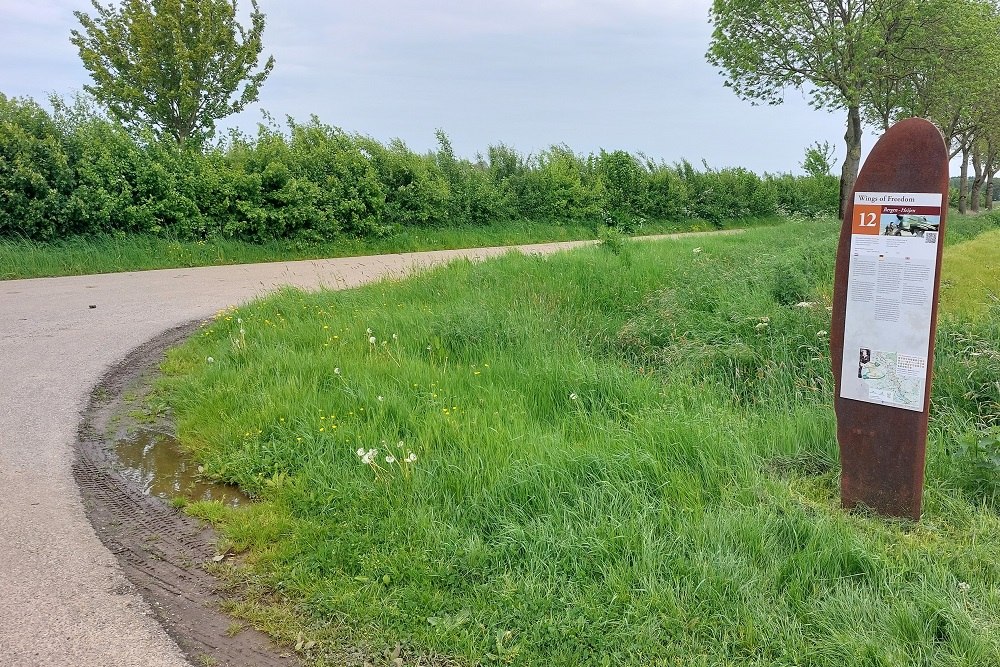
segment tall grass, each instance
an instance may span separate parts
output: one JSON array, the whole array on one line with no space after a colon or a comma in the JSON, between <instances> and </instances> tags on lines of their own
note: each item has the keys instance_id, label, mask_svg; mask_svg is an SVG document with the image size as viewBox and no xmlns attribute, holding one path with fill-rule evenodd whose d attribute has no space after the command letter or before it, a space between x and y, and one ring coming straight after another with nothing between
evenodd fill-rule
<instances>
[{"instance_id":1,"label":"tall grass","mask_svg":"<svg viewBox=\"0 0 1000 667\"><path fill-rule=\"evenodd\" d=\"M803 221L727 237L608 245L542 259L512 255L483 264L457 263L404 282L386 282L347 292L286 293L222 314L167 359L162 389L174 407L182 440L210 475L237 483L261 501L237 510L199 502L190 511L217 521L230 548L246 552L246 570L272 599L287 600L297 611L270 628L284 638L303 631L322 640L307 653L318 665L360 661L400 642L406 655L425 655L467 664L608 665L983 665L1000 663L999 522L995 506L953 472L951 442L990 425L983 403L1000 374L993 356L1000 310L994 308L977 321L942 319L925 519L919 525L840 510L827 328L836 225ZM247 617L267 618L262 602L239 607ZM970 371L985 399L968 397ZM955 342L957 332L990 348Z\"/></svg>"}]
</instances>

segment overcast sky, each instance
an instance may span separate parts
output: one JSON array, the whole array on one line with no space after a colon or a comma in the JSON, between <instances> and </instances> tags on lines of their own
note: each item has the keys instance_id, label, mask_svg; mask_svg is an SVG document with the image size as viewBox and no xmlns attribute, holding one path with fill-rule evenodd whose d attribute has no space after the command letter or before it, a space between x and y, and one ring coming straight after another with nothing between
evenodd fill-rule
<instances>
[{"instance_id":1,"label":"overcast sky","mask_svg":"<svg viewBox=\"0 0 1000 667\"><path fill-rule=\"evenodd\" d=\"M685 158L697 164L704 158L711 167L744 166L758 172L799 172L805 148L815 141L831 141L842 160L845 113L811 110L800 91L789 89L783 106L753 106L736 98L704 56L712 32L707 20L710 0L258 0L267 16L263 52L275 56L276 67L262 88L259 103L222 123L254 131L263 109L282 120L287 114L303 122L314 114L326 123L385 141L397 137L419 152L435 147L434 129L446 130L458 154L470 158L501 141L527 154L563 142L579 153L619 148L672 162ZM93 11L88 0L0 0L0 93L45 101L51 92L67 97L90 81L68 36L77 24L73 10ZM239 0L242 15L246 15L250 0ZM874 139L866 135L864 150L868 151Z\"/></svg>"}]
</instances>

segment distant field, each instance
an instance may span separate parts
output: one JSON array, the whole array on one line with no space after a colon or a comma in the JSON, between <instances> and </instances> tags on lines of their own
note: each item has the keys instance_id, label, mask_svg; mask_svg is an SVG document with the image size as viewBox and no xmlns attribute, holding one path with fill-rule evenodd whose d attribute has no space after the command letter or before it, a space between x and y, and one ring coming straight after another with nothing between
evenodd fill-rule
<instances>
[{"instance_id":1,"label":"distant field","mask_svg":"<svg viewBox=\"0 0 1000 667\"><path fill-rule=\"evenodd\" d=\"M479 264L461 262L406 280L340 292L290 291L222 314L167 359L160 391L174 408L182 441L211 476L237 483L260 501L236 510L212 503L190 503L187 511L218 523L228 548L245 554L245 568L229 574L248 585L248 598L230 609L292 644L314 665L376 658L399 644L407 663L433 664L793 666L1000 665L1000 496L997 479L1000 444L1000 310L996 272L970 270L996 245L996 232L975 238L988 224L955 218L948 250L929 443L925 517L918 524L841 511L828 339L831 281L838 226L828 221L787 223L728 237L606 244L544 259L514 255Z\"/></svg>"}]
</instances>

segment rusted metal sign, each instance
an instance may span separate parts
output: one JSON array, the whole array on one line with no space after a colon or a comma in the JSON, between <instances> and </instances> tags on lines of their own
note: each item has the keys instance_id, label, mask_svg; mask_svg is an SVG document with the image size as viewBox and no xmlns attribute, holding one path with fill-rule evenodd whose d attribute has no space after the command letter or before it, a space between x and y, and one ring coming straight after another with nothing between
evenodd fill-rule
<instances>
[{"instance_id":1,"label":"rusted metal sign","mask_svg":"<svg viewBox=\"0 0 1000 667\"><path fill-rule=\"evenodd\" d=\"M921 119L907 119L890 128L876 144L861 171L845 213L837 255L831 336L831 355L835 384L835 407L842 468L841 494L844 507L863 505L885 515L920 519L942 248L948 204L948 153L941 134L933 124Z\"/></svg>"}]
</instances>

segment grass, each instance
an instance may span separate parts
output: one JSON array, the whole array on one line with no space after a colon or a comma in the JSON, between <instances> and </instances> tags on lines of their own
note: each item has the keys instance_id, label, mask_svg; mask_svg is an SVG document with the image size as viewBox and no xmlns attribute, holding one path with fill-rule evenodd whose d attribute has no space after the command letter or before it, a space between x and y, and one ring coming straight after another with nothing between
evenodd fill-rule
<instances>
[{"instance_id":1,"label":"grass","mask_svg":"<svg viewBox=\"0 0 1000 667\"><path fill-rule=\"evenodd\" d=\"M89 238L78 237L50 243L0 239L0 280L173 268L281 261L475 247L481 247L596 238L595 226L578 223L561 224L521 221L479 226L461 226L446 228L399 228L390 236L379 239L341 239L325 244L278 241L256 244L223 239L210 239L203 241L183 241L150 235L108 236ZM638 230L642 235L713 229L712 225L703 221L692 220L679 222L650 222ZM731 227L776 224L778 220L744 220L726 225Z\"/></svg>"},{"instance_id":2,"label":"grass","mask_svg":"<svg viewBox=\"0 0 1000 667\"><path fill-rule=\"evenodd\" d=\"M1000 500L982 466L967 464L953 443L995 432L1000 411L1000 307L985 304L969 319L962 306L943 314L939 331L924 519L918 524L840 510L827 328L837 224L825 221L792 223L725 237L604 245L542 259L515 255L480 264L462 262L410 279L341 292L284 293L222 314L167 359L161 388L176 412L181 439L210 475L238 484L260 500L241 509L191 502L186 510L217 523L229 548L246 553L245 568L232 572L252 593L230 610L292 644L311 642L307 657L315 665L373 662L401 643L404 658L423 657L424 664L830 666L1000 664ZM945 268L956 305L979 286ZM979 256L974 240L951 245L949 257ZM975 238L959 218L952 239Z\"/></svg>"},{"instance_id":3,"label":"grass","mask_svg":"<svg viewBox=\"0 0 1000 667\"><path fill-rule=\"evenodd\" d=\"M966 318L976 318L988 310L983 308L984 304L1000 304L1000 256L1000 231L995 230L986 233L960 246L947 249L943 261L948 271L947 279L943 283L940 296L943 310L953 315ZM954 289L957 284L961 289Z\"/></svg>"}]
</instances>

